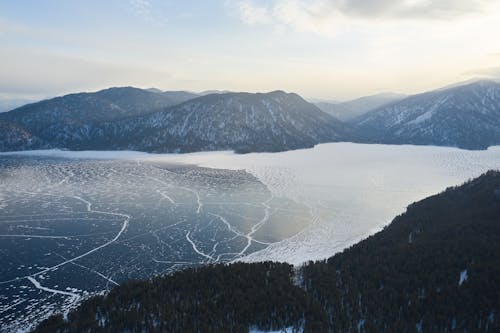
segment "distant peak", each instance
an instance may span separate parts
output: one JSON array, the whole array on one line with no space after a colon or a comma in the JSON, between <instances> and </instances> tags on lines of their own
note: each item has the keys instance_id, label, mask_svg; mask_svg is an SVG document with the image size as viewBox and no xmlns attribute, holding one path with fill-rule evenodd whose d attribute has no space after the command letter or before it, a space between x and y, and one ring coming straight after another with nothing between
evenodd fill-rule
<instances>
[{"instance_id":1,"label":"distant peak","mask_svg":"<svg viewBox=\"0 0 500 333\"><path fill-rule=\"evenodd\" d=\"M157 93L162 93L163 91L157 88L146 88L148 89L144 89L147 91Z\"/></svg>"},{"instance_id":2,"label":"distant peak","mask_svg":"<svg viewBox=\"0 0 500 333\"><path fill-rule=\"evenodd\" d=\"M461 86L494 86L499 85L499 82L492 79L488 79L484 78L483 79L479 79L471 81L467 83L465 83Z\"/></svg>"},{"instance_id":3,"label":"distant peak","mask_svg":"<svg viewBox=\"0 0 500 333\"><path fill-rule=\"evenodd\" d=\"M121 87L111 87L104 89L100 90L100 92L106 91L121 90L136 89L140 89L132 86L123 86Z\"/></svg>"},{"instance_id":4,"label":"distant peak","mask_svg":"<svg viewBox=\"0 0 500 333\"><path fill-rule=\"evenodd\" d=\"M97 94L116 93L123 93L135 91L141 91L145 92L149 90L146 90L131 86L124 86L122 87L112 87L100 90L95 93Z\"/></svg>"},{"instance_id":5,"label":"distant peak","mask_svg":"<svg viewBox=\"0 0 500 333\"><path fill-rule=\"evenodd\" d=\"M269 94L287 94L285 91L281 90L275 90L268 93Z\"/></svg>"},{"instance_id":6,"label":"distant peak","mask_svg":"<svg viewBox=\"0 0 500 333\"><path fill-rule=\"evenodd\" d=\"M500 83L497 81L492 79L482 78L476 78L474 79L473 79L456 83L437 89L437 91L451 90L457 88L478 87L500 86Z\"/></svg>"},{"instance_id":7,"label":"distant peak","mask_svg":"<svg viewBox=\"0 0 500 333\"><path fill-rule=\"evenodd\" d=\"M276 90L268 93L265 95L276 97L296 98L304 99L298 94L293 92L288 92L281 90Z\"/></svg>"}]
</instances>

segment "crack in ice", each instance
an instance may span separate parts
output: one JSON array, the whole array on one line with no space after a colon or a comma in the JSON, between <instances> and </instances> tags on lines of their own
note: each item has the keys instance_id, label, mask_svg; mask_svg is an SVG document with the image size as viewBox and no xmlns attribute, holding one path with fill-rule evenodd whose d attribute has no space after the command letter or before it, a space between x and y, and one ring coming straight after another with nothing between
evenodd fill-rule
<instances>
[{"instance_id":1,"label":"crack in ice","mask_svg":"<svg viewBox=\"0 0 500 333\"><path fill-rule=\"evenodd\" d=\"M74 299L73 302L76 302L80 297L81 296L75 293L64 291L53 289L46 287L42 286L34 277L28 275L27 279L38 289L56 294L59 294L72 297Z\"/></svg>"},{"instance_id":2,"label":"crack in ice","mask_svg":"<svg viewBox=\"0 0 500 333\"><path fill-rule=\"evenodd\" d=\"M50 267L43 270L34 274L29 275L21 277L17 277L13 279L6 281L0 282L0 284L4 284L23 279L28 278L26 279L33 278L39 275L56 269L67 264L75 261L85 257L91 254L116 242L125 231L127 229L131 216L126 214L118 213L114 213L92 210L92 204L88 201L78 196L64 196L44 193L24 192L25 193L36 195L43 195L61 197L68 197L73 198L82 202L86 204L87 208L87 212L94 213L98 213L115 216L119 216L125 218L122 225L120 231L116 234L114 238L107 242L101 245L82 254Z\"/></svg>"},{"instance_id":3,"label":"crack in ice","mask_svg":"<svg viewBox=\"0 0 500 333\"><path fill-rule=\"evenodd\" d=\"M196 245L191 239L189 236L191 232L192 231L188 231L185 236L187 240L191 245L194 251L198 254L206 258L210 261L217 261L212 256L203 252L198 249Z\"/></svg>"}]
</instances>

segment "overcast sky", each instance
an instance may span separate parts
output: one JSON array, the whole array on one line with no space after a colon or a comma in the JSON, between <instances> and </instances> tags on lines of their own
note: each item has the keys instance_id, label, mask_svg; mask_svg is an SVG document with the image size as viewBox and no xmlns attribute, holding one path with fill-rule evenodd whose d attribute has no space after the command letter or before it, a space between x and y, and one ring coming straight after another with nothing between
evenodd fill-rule
<instances>
[{"instance_id":1,"label":"overcast sky","mask_svg":"<svg viewBox=\"0 0 500 333\"><path fill-rule=\"evenodd\" d=\"M335 0L182 0L90 0L82 1L60 0L0 0L0 98L40 98L78 91L91 91L113 86L156 87L165 90L182 90L199 91L213 89L240 91L268 91L278 89L297 92L303 96L339 100L382 92L415 93L478 77L500 78L500 0Z\"/></svg>"}]
</instances>

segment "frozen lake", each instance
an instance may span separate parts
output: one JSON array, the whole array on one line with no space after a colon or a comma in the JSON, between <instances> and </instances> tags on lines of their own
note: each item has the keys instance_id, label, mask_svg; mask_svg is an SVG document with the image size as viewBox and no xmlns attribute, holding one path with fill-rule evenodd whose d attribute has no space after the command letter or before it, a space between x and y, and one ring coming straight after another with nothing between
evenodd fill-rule
<instances>
[{"instance_id":1,"label":"frozen lake","mask_svg":"<svg viewBox=\"0 0 500 333\"><path fill-rule=\"evenodd\" d=\"M344 143L321 144L312 149L285 152L238 155L228 152L216 152L175 155L159 155L136 152L76 152L51 150L0 155L0 253L2 257L0 272L0 326L13 330L38 320L59 309L69 309L90 294L102 292L131 278L145 278L193 265L216 262L276 260L299 264L305 261L325 258L379 230L411 203L477 176L487 169L500 169L500 147L493 147L485 151L467 151L444 147L371 145Z\"/></svg>"},{"instance_id":2,"label":"frozen lake","mask_svg":"<svg viewBox=\"0 0 500 333\"><path fill-rule=\"evenodd\" d=\"M189 163L211 168L244 169L258 178L277 196L289 198L308 207L312 217L310 226L297 235L279 242L246 257L246 261L276 260L299 264L306 261L326 258L379 230L404 210L411 203L440 192L447 187L457 185L490 169L500 169L500 145L484 151L471 151L445 147L400 145L385 145L342 143L319 144L315 148L277 153L261 153L238 155L226 152L218 153L203 153L157 157L173 162Z\"/></svg>"}]
</instances>

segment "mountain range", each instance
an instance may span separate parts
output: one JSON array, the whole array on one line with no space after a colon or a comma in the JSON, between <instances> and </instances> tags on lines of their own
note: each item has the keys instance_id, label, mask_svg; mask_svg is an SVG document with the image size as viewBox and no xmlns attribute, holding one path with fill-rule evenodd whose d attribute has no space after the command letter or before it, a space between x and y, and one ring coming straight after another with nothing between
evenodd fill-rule
<instances>
[{"instance_id":1,"label":"mountain range","mask_svg":"<svg viewBox=\"0 0 500 333\"><path fill-rule=\"evenodd\" d=\"M500 144L500 84L493 81L478 81L409 96L390 94L375 95L337 104L311 104L296 94L277 91L266 93L241 93L221 91L210 91L198 94L182 91L163 91L153 88L145 90L131 87L111 88L92 93L77 93L33 103L0 114L0 151L54 148L80 150L84 149L95 150L127 149L154 152L188 152L212 150L233 150L239 152L279 151L311 147L319 143L342 141L366 143L406 144L451 146L469 149L481 149Z\"/></svg>"},{"instance_id":2,"label":"mountain range","mask_svg":"<svg viewBox=\"0 0 500 333\"><path fill-rule=\"evenodd\" d=\"M0 135L1 150L12 150L48 148L87 149L128 149L155 152L188 152L206 150L234 150L239 152L262 151L275 151L311 147L318 143L338 140L345 136L345 125L295 94L278 91L267 93L215 93L199 96L183 92L162 92L129 88L112 88L94 93L74 94L28 105L0 115L0 126L5 129Z\"/></svg>"},{"instance_id":3,"label":"mountain range","mask_svg":"<svg viewBox=\"0 0 500 333\"><path fill-rule=\"evenodd\" d=\"M387 105L393 102L401 100L407 95L391 93L382 93L374 95L362 97L353 100L342 102L329 102L323 101L315 102L315 105L325 112L333 116L342 121L349 121L364 114Z\"/></svg>"}]
</instances>

